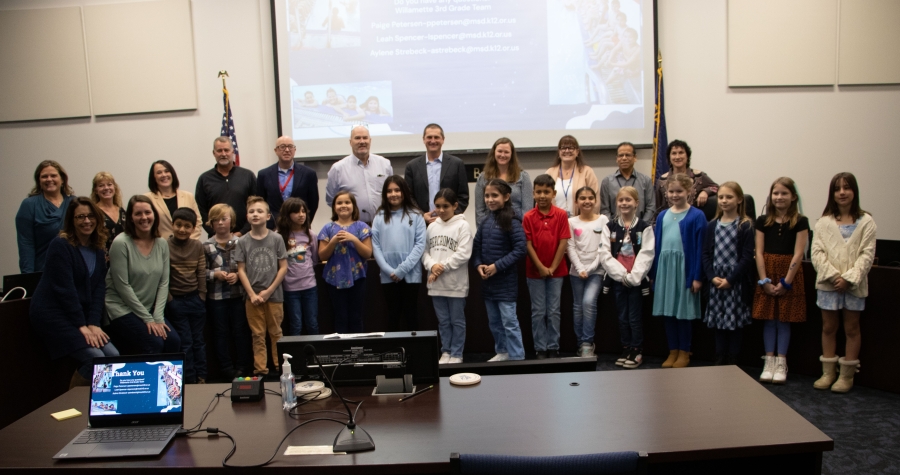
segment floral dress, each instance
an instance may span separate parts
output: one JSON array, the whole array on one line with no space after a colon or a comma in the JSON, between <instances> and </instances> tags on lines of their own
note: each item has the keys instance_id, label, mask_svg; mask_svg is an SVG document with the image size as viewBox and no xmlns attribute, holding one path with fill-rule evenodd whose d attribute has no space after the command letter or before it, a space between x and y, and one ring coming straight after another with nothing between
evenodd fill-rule
<instances>
[{"instance_id":1,"label":"floral dress","mask_svg":"<svg viewBox=\"0 0 900 475\"><path fill-rule=\"evenodd\" d=\"M353 287L355 281L366 277L366 271L365 260L361 258L352 242L344 242L336 245L332 255L325 264L323 275L325 282L339 289L344 289ZM363 241L371 236L371 229L363 222L357 221L347 226L342 226L335 222L327 223L318 235L317 240L327 242L340 231L347 231Z\"/></svg>"}]
</instances>

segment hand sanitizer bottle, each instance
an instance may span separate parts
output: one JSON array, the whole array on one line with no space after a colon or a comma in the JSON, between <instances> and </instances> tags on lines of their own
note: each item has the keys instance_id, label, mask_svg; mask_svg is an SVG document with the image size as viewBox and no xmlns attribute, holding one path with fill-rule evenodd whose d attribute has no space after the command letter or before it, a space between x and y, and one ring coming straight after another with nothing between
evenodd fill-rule
<instances>
[{"instance_id":1,"label":"hand sanitizer bottle","mask_svg":"<svg viewBox=\"0 0 900 475\"><path fill-rule=\"evenodd\" d=\"M283 373L280 379L281 383L281 390L283 401L283 409L287 411L296 406L296 396L294 393L294 376L291 371L291 366L289 360L293 357L290 355L285 353L283 356L284 360L282 365Z\"/></svg>"}]
</instances>

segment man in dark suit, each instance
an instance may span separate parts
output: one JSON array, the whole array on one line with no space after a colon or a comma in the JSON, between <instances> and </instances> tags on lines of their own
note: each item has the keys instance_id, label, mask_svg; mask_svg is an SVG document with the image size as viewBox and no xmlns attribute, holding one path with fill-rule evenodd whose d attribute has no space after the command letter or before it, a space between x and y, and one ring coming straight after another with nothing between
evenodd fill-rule
<instances>
[{"instance_id":1,"label":"man in dark suit","mask_svg":"<svg viewBox=\"0 0 900 475\"><path fill-rule=\"evenodd\" d=\"M438 191L443 188L450 188L456 192L459 203L456 213L460 214L464 212L468 204L469 190L466 172L462 160L455 156L443 153L444 134L442 128L437 124L426 125L422 138L426 148L426 154L410 161L405 168L405 178L411 189L413 197L418 205L423 211L427 226L437 219L437 214L432 212L434 208L433 198Z\"/></svg>"},{"instance_id":2,"label":"man in dark suit","mask_svg":"<svg viewBox=\"0 0 900 475\"><path fill-rule=\"evenodd\" d=\"M317 175L314 170L294 161L293 159L296 148L291 137L283 136L277 139L274 150L278 158L277 163L258 171L257 192L269 205L272 218L267 223L267 227L273 230L280 209L285 200L290 197L298 197L305 201L309 209L308 223L312 223L318 206L319 196Z\"/></svg>"}]
</instances>

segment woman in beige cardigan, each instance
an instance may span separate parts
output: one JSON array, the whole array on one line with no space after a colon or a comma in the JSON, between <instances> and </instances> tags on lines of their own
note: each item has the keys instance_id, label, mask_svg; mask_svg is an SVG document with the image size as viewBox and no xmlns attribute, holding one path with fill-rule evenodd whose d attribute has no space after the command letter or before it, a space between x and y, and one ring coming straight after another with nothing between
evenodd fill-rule
<instances>
[{"instance_id":1,"label":"woman in beige cardigan","mask_svg":"<svg viewBox=\"0 0 900 475\"><path fill-rule=\"evenodd\" d=\"M815 225L811 256L816 272L817 304L822 311L823 326L822 339L823 355L819 358L823 364L823 376L814 383L815 389L830 389L834 392L843 393L852 389L854 375L858 371L861 340L859 321L868 294L867 275L873 263L876 239L876 225L870 214L860 208L858 184L853 174L844 172L836 174L830 184L828 200L823 215ZM846 335L845 357L839 358L836 354L836 335L841 311ZM840 364L840 378L835 367Z\"/></svg>"},{"instance_id":2,"label":"woman in beige cardigan","mask_svg":"<svg viewBox=\"0 0 900 475\"><path fill-rule=\"evenodd\" d=\"M148 182L148 186L151 191L144 194L151 200L159 215L159 234L164 240L173 234L173 224L171 216L177 208L186 207L195 211L197 218L197 223L191 237L199 240L201 236L202 223L199 209L192 193L178 189L179 183L176 172L170 163L164 160L157 160L151 167Z\"/></svg>"},{"instance_id":3,"label":"woman in beige cardigan","mask_svg":"<svg viewBox=\"0 0 900 475\"><path fill-rule=\"evenodd\" d=\"M579 211L575 204L575 192L583 187L587 186L594 190L595 195L599 195L599 182L592 168L586 164L583 154L576 139L571 135L564 135L558 143L558 153L554 164L545 173L556 179L556 196L554 205L566 211L570 217L578 215ZM595 213L599 213L599 199L595 203Z\"/></svg>"}]
</instances>

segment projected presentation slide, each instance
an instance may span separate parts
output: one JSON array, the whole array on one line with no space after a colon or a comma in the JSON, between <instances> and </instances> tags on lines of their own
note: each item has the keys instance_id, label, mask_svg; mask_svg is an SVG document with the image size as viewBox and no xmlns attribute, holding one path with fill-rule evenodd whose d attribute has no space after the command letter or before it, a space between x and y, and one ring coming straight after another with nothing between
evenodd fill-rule
<instances>
[{"instance_id":1,"label":"projected presentation slide","mask_svg":"<svg viewBox=\"0 0 900 475\"><path fill-rule=\"evenodd\" d=\"M421 134L423 125L438 120L444 128L459 132L601 129L645 129L645 102L652 109L653 97L645 98L647 72L642 3L636 0L283 0L289 53L290 115L295 140L347 137L353 125L368 125L372 135Z\"/></svg>"},{"instance_id":2,"label":"projected presentation slide","mask_svg":"<svg viewBox=\"0 0 900 475\"><path fill-rule=\"evenodd\" d=\"M137 414L175 412L180 412L182 408L183 365L162 361L147 363L123 363L100 365L95 366L92 388L90 411L92 415Z\"/></svg>"}]
</instances>

